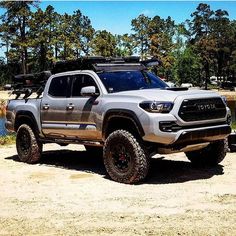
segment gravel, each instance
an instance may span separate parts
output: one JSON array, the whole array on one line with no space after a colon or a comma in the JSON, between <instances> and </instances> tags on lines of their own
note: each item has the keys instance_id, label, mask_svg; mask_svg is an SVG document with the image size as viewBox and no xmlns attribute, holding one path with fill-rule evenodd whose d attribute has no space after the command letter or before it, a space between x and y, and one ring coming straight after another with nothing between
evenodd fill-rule
<instances>
[{"instance_id":1,"label":"gravel","mask_svg":"<svg viewBox=\"0 0 236 236\"><path fill-rule=\"evenodd\" d=\"M55 144L46 144L44 148L43 157L39 164L29 165L18 161L15 145L0 147L0 235L123 235L235 235L236 229L236 153L228 153L224 161L215 168L208 169L204 168L200 169L193 168L183 153L166 156L155 156L151 164L152 168L149 177L144 183L136 185L127 185L114 182L108 178L101 157L88 155L82 146L76 145L70 145L66 147L61 147Z\"/></svg>"}]
</instances>

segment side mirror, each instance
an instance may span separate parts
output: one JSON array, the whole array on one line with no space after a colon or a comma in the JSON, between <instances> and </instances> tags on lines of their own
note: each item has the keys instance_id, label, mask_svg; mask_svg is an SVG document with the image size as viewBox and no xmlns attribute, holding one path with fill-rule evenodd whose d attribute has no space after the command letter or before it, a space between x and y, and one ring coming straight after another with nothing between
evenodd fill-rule
<instances>
[{"instance_id":1,"label":"side mirror","mask_svg":"<svg viewBox=\"0 0 236 236\"><path fill-rule=\"evenodd\" d=\"M88 97L100 95L97 93L96 94L96 90L95 86L86 86L88 87L84 87L82 88L80 94L81 92L81 96Z\"/></svg>"}]
</instances>

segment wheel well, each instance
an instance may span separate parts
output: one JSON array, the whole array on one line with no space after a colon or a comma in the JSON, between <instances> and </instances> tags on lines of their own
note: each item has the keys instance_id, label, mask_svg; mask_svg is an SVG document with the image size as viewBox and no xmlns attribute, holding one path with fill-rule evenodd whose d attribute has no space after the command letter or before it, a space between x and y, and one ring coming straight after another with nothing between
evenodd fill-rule
<instances>
[{"instance_id":1,"label":"wheel well","mask_svg":"<svg viewBox=\"0 0 236 236\"><path fill-rule=\"evenodd\" d=\"M139 130L139 129L135 123L131 118L123 117L112 117L106 122L108 122L104 131L103 135L104 139L106 139L110 133L111 133L116 130L121 129L128 131L136 137L138 137L142 136L142 135Z\"/></svg>"},{"instance_id":2,"label":"wheel well","mask_svg":"<svg viewBox=\"0 0 236 236\"><path fill-rule=\"evenodd\" d=\"M19 127L23 124L25 124L29 125L32 129L32 130L37 132L36 134L40 133L39 132L35 119L33 118L29 115L17 114L15 120L15 124L14 128L16 132L17 131Z\"/></svg>"}]
</instances>

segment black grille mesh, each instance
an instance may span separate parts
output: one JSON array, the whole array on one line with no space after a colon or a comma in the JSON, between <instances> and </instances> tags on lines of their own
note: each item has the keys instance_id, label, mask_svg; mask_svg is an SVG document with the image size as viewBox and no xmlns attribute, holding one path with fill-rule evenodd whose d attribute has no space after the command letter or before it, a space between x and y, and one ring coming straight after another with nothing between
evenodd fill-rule
<instances>
[{"instance_id":1,"label":"black grille mesh","mask_svg":"<svg viewBox=\"0 0 236 236\"><path fill-rule=\"evenodd\" d=\"M221 98L206 98L204 99L187 99L182 102L180 109L178 114L180 118L187 122L194 121L210 120L215 119L224 118L226 114L226 108L224 103Z\"/></svg>"}]
</instances>

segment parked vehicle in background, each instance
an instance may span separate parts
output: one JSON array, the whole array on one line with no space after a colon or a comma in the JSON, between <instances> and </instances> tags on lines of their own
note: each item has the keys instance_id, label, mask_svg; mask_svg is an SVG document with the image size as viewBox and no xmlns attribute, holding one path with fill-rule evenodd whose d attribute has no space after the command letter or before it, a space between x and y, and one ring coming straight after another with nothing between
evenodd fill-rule
<instances>
[{"instance_id":1,"label":"parked vehicle in background","mask_svg":"<svg viewBox=\"0 0 236 236\"><path fill-rule=\"evenodd\" d=\"M218 85L218 80L216 76L211 76L210 79L210 84L214 85Z\"/></svg>"},{"instance_id":2,"label":"parked vehicle in background","mask_svg":"<svg viewBox=\"0 0 236 236\"><path fill-rule=\"evenodd\" d=\"M6 125L7 129L17 131L16 144L18 155L21 161L28 163L34 163L40 161L43 143L57 143L63 145L70 143L77 143L85 145L86 149L96 151L102 150L104 163L108 174L113 180L124 183L136 183L144 180L148 173L150 165L150 158L157 153L164 154L179 152L185 152L188 159L196 165L214 166L221 162L226 155L227 145L225 140L231 131L230 124L231 116L230 111L222 97L217 93L210 91L193 90L189 92L187 88L171 88L158 77L148 71L146 66L137 59L127 58L120 62L99 58L77 59L74 63L68 62L57 63L52 71L53 75L45 80L45 89L34 85L41 82L32 78L32 83L24 84L24 78L18 77L22 82L23 86L15 88L14 93L17 98L9 101L7 108L7 120ZM37 98L29 98L33 91L37 91ZM24 98L19 99L23 92Z\"/></svg>"},{"instance_id":3,"label":"parked vehicle in background","mask_svg":"<svg viewBox=\"0 0 236 236\"><path fill-rule=\"evenodd\" d=\"M171 88L173 88L177 86L172 82L168 82L170 81L166 82L165 83Z\"/></svg>"},{"instance_id":4,"label":"parked vehicle in background","mask_svg":"<svg viewBox=\"0 0 236 236\"><path fill-rule=\"evenodd\" d=\"M3 89L6 90L11 90L12 89L12 85L11 84L8 84L4 85Z\"/></svg>"},{"instance_id":5,"label":"parked vehicle in background","mask_svg":"<svg viewBox=\"0 0 236 236\"><path fill-rule=\"evenodd\" d=\"M182 83L180 87L185 88L189 88L193 87L193 84L191 83Z\"/></svg>"},{"instance_id":6,"label":"parked vehicle in background","mask_svg":"<svg viewBox=\"0 0 236 236\"><path fill-rule=\"evenodd\" d=\"M223 81L225 82L221 82L221 88L227 90L235 91L236 86L236 82L228 81Z\"/></svg>"}]
</instances>

